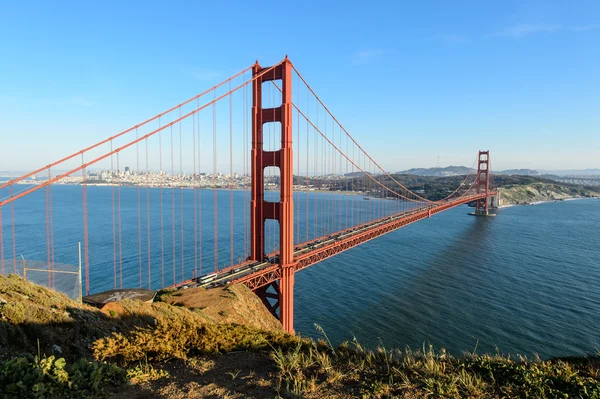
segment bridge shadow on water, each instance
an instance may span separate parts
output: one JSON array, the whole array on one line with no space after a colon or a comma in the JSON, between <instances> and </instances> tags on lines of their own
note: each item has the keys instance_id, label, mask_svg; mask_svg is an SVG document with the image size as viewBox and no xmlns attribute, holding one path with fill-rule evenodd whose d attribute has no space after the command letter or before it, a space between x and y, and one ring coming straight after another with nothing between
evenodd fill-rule
<instances>
[{"instance_id":1,"label":"bridge shadow on water","mask_svg":"<svg viewBox=\"0 0 600 399\"><path fill-rule=\"evenodd\" d=\"M588 332L588 324L576 327L573 320L587 321L587 315L576 314L570 308L585 305L592 299L576 292L576 288L564 282L573 281L563 261L568 257L548 248L548 255L557 259L538 261L532 254L532 248L541 242L536 234L537 228L523 225L521 214L528 209L516 209L506 214L504 218L474 218L466 229L459 228L465 221L455 222L452 218L431 220L431 225L421 227L444 232L420 237L423 256L409 258L418 247L402 247L402 257L382 264L383 271L379 274L382 284L374 289L378 294L376 299L356 309L357 313L346 328L370 346L376 345L421 347L424 343L446 348L454 355L461 355L464 351L493 352L500 351L531 356L538 352L543 357L556 354L580 353L579 350L593 350L594 334ZM558 248L562 248L560 243L552 243ZM529 223L542 223L537 220Z\"/></svg>"},{"instance_id":2,"label":"bridge shadow on water","mask_svg":"<svg viewBox=\"0 0 600 399\"><path fill-rule=\"evenodd\" d=\"M390 262L384 267L401 268L405 270L413 269L411 273L403 273L385 283L387 287L375 304L369 306L361 312L357 323L352 327L356 334L361 336L368 331L377 332L377 336L369 335L365 340L372 344L379 341L385 345L388 337L394 342L402 341L411 347L420 346L424 343L432 343L436 348L445 347L454 353L473 348L477 338L470 335L465 336L461 326L485 321L474 319L468 305L473 304L483 299L477 297L476 286L486 272L486 255L485 250L490 220L485 218L477 218L468 228L452 238L452 242L443 248L431 245L435 250L435 255L416 264L402 259ZM369 319L368 327L360 321ZM379 314L375 320L367 315Z\"/></svg>"}]
</instances>

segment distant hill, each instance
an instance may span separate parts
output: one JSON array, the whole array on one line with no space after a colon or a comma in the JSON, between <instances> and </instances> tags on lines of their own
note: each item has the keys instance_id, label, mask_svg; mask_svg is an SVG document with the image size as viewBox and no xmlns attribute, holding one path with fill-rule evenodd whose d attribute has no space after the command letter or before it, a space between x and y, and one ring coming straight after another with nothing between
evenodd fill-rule
<instances>
[{"instance_id":1,"label":"distant hill","mask_svg":"<svg viewBox=\"0 0 600 399\"><path fill-rule=\"evenodd\" d=\"M553 177L574 176L600 176L600 169L566 170L541 171L532 169L508 169L499 171L493 170L493 173L497 175L509 175L532 176L545 177L553 179ZM396 174L404 174L420 176L443 177L466 175L474 171L464 166L449 166L441 168L437 167L429 168L414 168L398 172Z\"/></svg>"},{"instance_id":2,"label":"distant hill","mask_svg":"<svg viewBox=\"0 0 600 399\"><path fill-rule=\"evenodd\" d=\"M509 169L511 170L495 171L496 174L512 175L535 176L543 176L551 178L554 176L600 176L600 169L567 170L543 170L521 169Z\"/></svg>"},{"instance_id":3,"label":"distant hill","mask_svg":"<svg viewBox=\"0 0 600 399\"><path fill-rule=\"evenodd\" d=\"M428 168L413 168L408 170L397 172L399 174L407 174L421 176L429 176L440 177L449 176L466 175L474 171L468 167L460 166L449 166L442 168L438 167Z\"/></svg>"},{"instance_id":4,"label":"distant hill","mask_svg":"<svg viewBox=\"0 0 600 399\"><path fill-rule=\"evenodd\" d=\"M351 172L344 175L344 176L349 177L361 177L365 175L365 174L369 175L373 175L374 174L367 172L363 172L365 173L358 171L360 172Z\"/></svg>"},{"instance_id":5,"label":"distant hill","mask_svg":"<svg viewBox=\"0 0 600 399\"><path fill-rule=\"evenodd\" d=\"M495 172L496 174L511 175L535 176L540 176L541 174L539 171L530 169L509 169L511 170L506 170ZM492 172L494 172L493 169Z\"/></svg>"},{"instance_id":6,"label":"distant hill","mask_svg":"<svg viewBox=\"0 0 600 399\"><path fill-rule=\"evenodd\" d=\"M543 171L544 174L550 174L560 176L600 176L600 169L594 169L572 170L557 170Z\"/></svg>"}]
</instances>

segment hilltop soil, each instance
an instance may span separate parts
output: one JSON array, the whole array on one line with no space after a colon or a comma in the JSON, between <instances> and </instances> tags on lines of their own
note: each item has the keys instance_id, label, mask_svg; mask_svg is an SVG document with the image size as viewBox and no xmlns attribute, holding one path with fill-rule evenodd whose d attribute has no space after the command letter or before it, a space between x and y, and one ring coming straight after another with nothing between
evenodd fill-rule
<instances>
[{"instance_id":1,"label":"hilltop soil","mask_svg":"<svg viewBox=\"0 0 600 399\"><path fill-rule=\"evenodd\" d=\"M167 291L160 296L160 300L174 306L183 307L200 312L207 322L214 323L230 323L241 324L264 330L282 330L281 324L265 307L260 299L244 285L228 285L207 290L203 288L196 288L182 289L175 291Z\"/></svg>"},{"instance_id":2,"label":"hilltop soil","mask_svg":"<svg viewBox=\"0 0 600 399\"><path fill-rule=\"evenodd\" d=\"M277 371L267 353L239 352L232 352L219 355L196 357L186 360L175 360L155 366L168 373L169 377L151 381L146 381L125 387L112 395L110 399L175 398L179 399L214 398L273 398L277 396L275 385Z\"/></svg>"}]
</instances>

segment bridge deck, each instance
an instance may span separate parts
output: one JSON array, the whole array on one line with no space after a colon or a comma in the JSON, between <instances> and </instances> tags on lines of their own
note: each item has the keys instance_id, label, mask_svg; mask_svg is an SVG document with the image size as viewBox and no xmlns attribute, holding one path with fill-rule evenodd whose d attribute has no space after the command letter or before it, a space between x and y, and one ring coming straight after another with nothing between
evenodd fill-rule
<instances>
[{"instance_id":1,"label":"bridge deck","mask_svg":"<svg viewBox=\"0 0 600 399\"><path fill-rule=\"evenodd\" d=\"M454 200L435 204L386 217L301 244L295 247L294 258L294 267L297 271L313 265L323 260L387 233L454 207L469 203L486 197L485 193L462 197ZM272 252L262 261L255 261L249 260L181 283L176 286L187 286L212 287L234 282L244 284L253 290L269 284L281 278L281 269L279 265L279 252ZM489 193L488 196L493 196L497 193Z\"/></svg>"}]
</instances>

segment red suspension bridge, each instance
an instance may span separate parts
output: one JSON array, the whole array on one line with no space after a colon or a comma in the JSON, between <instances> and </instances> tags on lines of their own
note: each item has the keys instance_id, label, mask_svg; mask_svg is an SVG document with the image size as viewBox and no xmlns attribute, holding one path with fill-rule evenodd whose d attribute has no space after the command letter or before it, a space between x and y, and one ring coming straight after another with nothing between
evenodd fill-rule
<instances>
[{"instance_id":1,"label":"red suspension bridge","mask_svg":"<svg viewBox=\"0 0 600 399\"><path fill-rule=\"evenodd\" d=\"M281 322L287 331L293 332L294 273L384 234L456 206L471 204L475 215L488 215L497 195L491 186L491 165L488 151L480 151L474 163L478 167L443 199L431 200L408 189L378 164L349 134L288 59L266 68L257 63L208 90L148 120L39 169L0 184L0 258L2 274L18 272L19 258L36 259L47 272L48 286L54 287L57 265L77 263L73 243L81 242L84 294L127 287L212 286L235 282L249 286Z\"/></svg>"}]
</instances>

